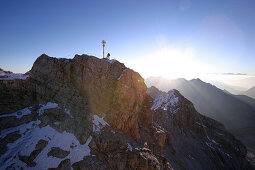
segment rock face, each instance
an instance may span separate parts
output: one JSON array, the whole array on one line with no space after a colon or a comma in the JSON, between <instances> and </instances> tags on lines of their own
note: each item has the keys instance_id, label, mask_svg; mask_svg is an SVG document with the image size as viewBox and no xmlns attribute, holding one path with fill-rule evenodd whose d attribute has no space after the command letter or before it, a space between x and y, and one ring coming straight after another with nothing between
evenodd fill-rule
<instances>
[{"instance_id":1,"label":"rock face","mask_svg":"<svg viewBox=\"0 0 255 170\"><path fill-rule=\"evenodd\" d=\"M223 125L198 113L195 109L192 103L185 98L176 90L172 90L167 93L160 96L156 97L154 105L153 109L156 111L154 119L155 123L165 129L170 137L171 149L162 150L167 159L173 157L177 158L178 162L170 160L172 166L178 169L182 169L184 165L192 166L195 169L206 169L208 166L212 169L247 169L252 168L246 160L245 157L247 152L245 146L239 141L235 139L233 135L226 131ZM202 162L198 159L203 159ZM157 100L162 99L162 96L164 100Z\"/></svg>"},{"instance_id":2,"label":"rock face","mask_svg":"<svg viewBox=\"0 0 255 170\"><path fill-rule=\"evenodd\" d=\"M154 86L151 86L151 87L147 89L147 93L153 98L155 98L161 95L163 95L167 93L162 91L161 91Z\"/></svg>"},{"instance_id":3,"label":"rock face","mask_svg":"<svg viewBox=\"0 0 255 170\"><path fill-rule=\"evenodd\" d=\"M7 80L2 80L0 77L0 114L4 114L14 112L27 106L30 106L34 101L35 95L31 89L33 89L33 85L29 83L27 82L29 81L19 79Z\"/></svg>"},{"instance_id":4,"label":"rock face","mask_svg":"<svg viewBox=\"0 0 255 170\"><path fill-rule=\"evenodd\" d=\"M174 90L164 93L155 88L147 89L141 76L136 72L128 68L123 64L115 60L99 59L95 57L86 55L77 55L72 59L61 59L53 58L44 54L35 61L33 66L24 79L0 80L0 107L1 111L0 116L0 144L2 149L0 153L0 169L17 169L31 167L38 169L83 169L209 169L247 169L253 169L246 159L246 148L229 133L225 129L220 123L199 114L195 109L192 103L182 96L178 91Z\"/></svg>"},{"instance_id":5,"label":"rock face","mask_svg":"<svg viewBox=\"0 0 255 170\"><path fill-rule=\"evenodd\" d=\"M50 152L48 152L47 156L51 156L59 158L65 158L70 152L69 151L65 151L57 147L53 147L53 149L52 147Z\"/></svg>"},{"instance_id":6,"label":"rock face","mask_svg":"<svg viewBox=\"0 0 255 170\"><path fill-rule=\"evenodd\" d=\"M48 83L61 84L66 84L66 86L71 86L71 88L75 87L82 96L87 96L89 107L91 113L103 116L106 115L106 120L115 128L128 133L138 139L140 138L138 124L138 117L141 107L146 96L146 86L142 77L136 72L127 68L121 63L117 61L102 60L88 55L76 55L73 60L52 58L42 54L35 62L30 72L31 79L38 81L42 84ZM59 90L55 88L55 85L53 91ZM45 92L39 89L37 91ZM50 95L53 95L51 90Z\"/></svg>"}]
</instances>

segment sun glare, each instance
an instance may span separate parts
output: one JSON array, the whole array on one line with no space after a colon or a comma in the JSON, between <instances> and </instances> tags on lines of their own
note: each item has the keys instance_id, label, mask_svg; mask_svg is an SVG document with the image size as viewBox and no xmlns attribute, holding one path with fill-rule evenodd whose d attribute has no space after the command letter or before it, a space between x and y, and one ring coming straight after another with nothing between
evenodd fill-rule
<instances>
[{"instance_id":1,"label":"sun glare","mask_svg":"<svg viewBox=\"0 0 255 170\"><path fill-rule=\"evenodd\" d=\"M160 76L170 78L183 78L190 79L195 77L193 76L197 76L201 75L202 71L202 69L204 73L206 68L205 68L203 64L196 59L196 52L194 48L190 48L180 49L172 47L163 47L139 57L136 57L135 60L136 62L131 61L127 61L128 65L132 68L136 70L145 78L149 76Z\"/></svg>"}]
</instances>

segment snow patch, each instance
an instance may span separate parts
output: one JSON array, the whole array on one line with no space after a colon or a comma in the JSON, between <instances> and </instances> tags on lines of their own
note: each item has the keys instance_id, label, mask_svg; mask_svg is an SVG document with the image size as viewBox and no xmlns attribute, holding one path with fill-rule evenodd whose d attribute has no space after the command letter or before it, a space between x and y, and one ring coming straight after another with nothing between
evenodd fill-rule
<instances>
[{"instance_id":1,"label":"snow patch","mask_svg":"<svg viewBox=\"0 0 255 170\"><path fill-rule=\"evenodd\" d=\"M205 142L207 146L214 150L216 149L212 146L212 144L211 143Z\"/></svg>"},{"instance_id":2,"label":"snow patch","mask_svg":"<svg viewBox=\"0 0 255 170\"><path fill-rule=\"evenodd\" d=\"M229 154L219 149L220 152L231 158L233 157Z\"/></svg>"},{"instance_id":3,"label":"snow patch","mask_svg":"<svg viewBox=\"0 0 255 170\"><path fill-rule=\"evenodd\" d=\"M122 75L122 73L117 80L119 81L121 79Z\"/></svg>"},{"instance_id":4,"label":"snow patch","mask_svg":"<svg viewBox=\"0 0 255 170\"><path fill-rule=\"evenodd\" d=\"M24 80L28 78L30 76L28 75L17 73L13 73L2 71L0 71L0 80L9 80L20 79Z\"/></svg>"},{"instance_id":5,"label":"snow patch","mask_svg":"<svg viewBox=\"0 0 255 170\"><path fill-rule=\"evenodd\" d=\"M133 147L128 143L127 142L128 148L128 150L131 151L133 150Z\"/></svg>"},{"instance_id":6,"label":"snow patch","mask_svg":"<svg viewBox=\"0 0 255 170\"><path fill-rule=\"evenodd\" d=\"M41 107L38 112L40 116L41 115L42 115L44 110L55 108L59 107L58 106L58 104L56 103L49 102L45 104L41 106Z\"/></svg>"},{"instance_id":7,"label":"snow patch","mask_svg":"<svg viewBox=\"0 0 255 170\"><path fill-rule=\"evenodd\" d=\"M41 107L38 111L39 115L42 115L44 110L56 108L59 108L58 104L56 103L49 102L43 105L41 105ZM64 111L69 117L73 119L74 118L70 111L71 110L65 109L64 110Z\"/></svg>"},{"instance_id":8,"label":"snow patch","mask_svg":"<svg viewBox=\"0 0 255 170\"><path fill-rule=\"evenodd\" d=\"M90 156L90 150L89 146L88 146L92 139L92 135L88 138L85 144L81 145L75 136L71 133L65 131L62 133L60 133L48 125L42 128L39 127L40 121L38 120L13 128L7 129L1 132L1 138L6 135L12 132L19 130L19 132L22 136L17 140L13 143L6 144L8 148L7 152L0 157L0 169L4 169L8 166L12 164L15 169L20 169L20 167L24 167L26 169L44 169L53 168L57 167L62 160L66 159L70 159L72 164L79 161L83 159L84 156ZM29 155L34 150L36 145L40 139L48 141L48 144L42 151L33 161L37 163L35 167L31 168L26 166L26 164L19 160L19 155ZM70 152L70 154L63 159L50 156L49 158L47 155L49 151L50 151L52 147L58 147L62 149Z\"/></svg>"},{"instance_id":9,"label":"snow patch","mask_svg":"<svg viewBox=\"0 0 255 170\"><path fill-rule=\"evenodd\" d=\"M211 141L216 144L218 145L220 143L218 143L214 140L212 139Z\"/></svg>"},{"instance_id":10,"label":"snow patch","mask_svg":"<svg viewBox=\"0 0 255 170\"><path fill-rule=\"evenodd\" d=\"M167 94L158 96L154 101L154 103L152 107L151 106L151 110L158 110L156 109L160 108L164 110L166 110L170 107L169 106L173 107L177 106L178 102L178 97L175 96L174 91L175 90L170 90ZM179 108L175 109L172 108L170 109L171 113L175 114L176 113L179 111Z\"/></svg>"},{"instance_id":11,"label":"snow patch","mask_svg":"<svg viewBox=\"0 0 255 170\"><path fill-rule=\"evenodd\" d=\"M31 114L31 110L29 110L33 107L27 107L21 110L19 110L13 113L8 114L0 115L0 118L7 117L8 117L14 116L19 119L24 116L27 115Z\"/></svg>"},{"instance_id":12,"label":"snow patch","mask_svg":"<svg viewBox=\"0 0 255 170\"><path fill-rule=\"evenodd\" d=\"M217 150L222 153L231 158L233 157L229 154L223 151L219 148L214 148L212 144L212 143L205 142L205 144L209 147L214 150ZM218 143L214 140L212 139L211 141L216 144L218 145L220 143ZM207 137L209 138L208 135Z\"/></svg>"},{"instance_id":13,"label":"snow patch","mask_svg":"<svg viewBox=\"0 0 255 170\"><path fill-rule=\"evenodd\" d=\"M175 108L177 109L170 108L170 112L174 114L175 114L181 109L179 108Z\"/></svg>"},{"instance_id":14,"label":"snow patch","mask_svg":"<svg viewBox=\"0 0 255 170\"><path fill-rule=\"evenodd\" d=\"M110 126L103 118L105 117L100 118L99 116L95 115L93 117L93 132L98 133L96 134L100 134L101 129L105 127L106 125Z\"/></svg>"},{"instance_id":15,"label":"snow patch","mask_svg":"<svg viewBox=\"0 0 255 170\"><path fill-rule=\"evenodd\" d=\"M198 124L200 126L204 127L205 129L206 126L202 124L202 125L198 122L195 123Z\"/></svg>"},{"instance_id":16,"label":"snow patch","mask_svg":"<svg viewBox=\"0 0 255 170\"><path fill-rule=\"evenodd\" d=\"M7 135L13 132L18 131L19 131L20 134L22 134L26 132L28 130L29 130L35 126L41 123L40 122L39 120L35 121L32 121L26 124L22 124L22 125L6 129L2 130L1 133L0 138L3 138Z\"/></svg>"},{"instance_id":17,"label":"snow patch","mask_svg":"<svg viewBox=\"0 0 255 170\"><path fill-rule=\"evenodd\" d=\"M110 63L113 63L117 61L118 60L113 59L109 60L109 59L104 60Z\"/></svg>"},{"instance_id":18,"label":"snow patch","mask_svg":"<svg viewBox=\"0 0 255 170\"><path fill-rule=\"evenodd\" d=\"M225 135L216 131L217 134L221 136Z\"/></svg>"},{"instance_id":19,"label":"snow patch","mask_svg":"<svg viewBox=\"0 0 255 170\"><path fill-rule=\"evenodd\" d=\"M71 113L70 110L66 109L65 108L65 112L68 116L69 114L69 117L73 119L74 118Z\"/></svg>"},{"instance_id":20,"label":"snow patch","mask_svg":"<svg viewBox=\"0 0 255 170\"><path fill-rule=\"evenodd\" d=\"M122 77L124 72L128 70L129 69L124 69L121 74L117 80L119 81Z\"/></svg>"}]
</instances>

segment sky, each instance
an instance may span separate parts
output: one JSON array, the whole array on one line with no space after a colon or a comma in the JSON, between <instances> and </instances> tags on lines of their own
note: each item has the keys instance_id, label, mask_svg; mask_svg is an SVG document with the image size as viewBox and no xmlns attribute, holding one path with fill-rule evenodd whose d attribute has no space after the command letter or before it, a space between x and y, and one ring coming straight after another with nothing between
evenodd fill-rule
<instances>
[{"instance_id":1,"label":"sky","mask_svg":"<svg viewBox=\"0 0 255 170\"><path fill-rule=\"evenodd\" d=\"M112 58L116 59L138 72L145 78L151 76L161 76L169 78L182 78L190 79L198 77L207 80L213 80L247 89L255 85L255 0L131 0L127 1L121 0L72 0L0 0L0 67L6 70L23 73L29 71L37 57L44 53L50 56L60 58L73 58L75 54L89 54L102 58L102 40L106 40L105 52L110 53Z\"/></svg>"}]
</instances>

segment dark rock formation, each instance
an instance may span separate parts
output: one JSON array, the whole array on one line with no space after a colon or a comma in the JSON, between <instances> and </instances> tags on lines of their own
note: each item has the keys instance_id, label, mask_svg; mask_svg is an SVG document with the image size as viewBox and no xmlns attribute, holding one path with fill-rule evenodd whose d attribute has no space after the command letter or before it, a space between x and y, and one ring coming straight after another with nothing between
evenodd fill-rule
<instances>
[{"instance_id":1,"label":"dark rock formation","mask_svg":"<svg viewBox=\"0 0 255 170\"><path fill-rule=\"evenodd\" d=\"M36 145L35 150L28 156L19 155L19 159L24 162L30 167L34 167L36 164L33 160L38 156L43 149L47 146L48 142L49 141L41 140L43 139L39 140L37 144Z\"/></svg>"},{"instance_id":2,"label":"dark rock formation","mask_svg":"<svg viewBox=\"0 0 255 170\"><path fill-rule=\"evenodd\" d=\"M25 80L16 79L12 80L1 80L0 78L0 115L3 114L14 112L25 107L33 105L35 99L35 95L34 90L32 90L34 85Z\"/></svg>"},{"instance_id":3,"label":"dark rock formation","mask_svg":"<svg viewBox=\"0 0 255 170\"><path fill-rule=\"evenodd\" d=\"M147 89L147 93L153 98L155 98L159 96L159 95L163 95L167 93L162 91L161 91L157 88L155 86L151 86L151 87Z\"/></svg>"},{"instance_id":4,"label":"dark rock formation","mask_svg":"<svg viewBox=\"0 0 255 170\"><path fill-rule=\"evenodd\" d=\"M0 139L0 156L3 154L7 151L7 146L5 146L9 143L12 143L17 140L17 139L21 137L21 135L17 132L19 131L15 131L7 135L2 139Z\"/></svg>"},{"instance_id":5,"label":"dark rock formation","mask_svg":"<svg viewBox=\"0 0 255 170\"><path fill-rule=\"evenodd\" d=\"M88 100L88 108L91 110L79 114L83 121L88 121L89 112L99 115L103 115L106 114L106 120L110 123L112 127L123 131L138 139L141 138L138 129L138 116L144 100L146 96L146 87L143 78L136 72L127 68L121 63L117 61L110 62L106 60L99 59L92 56L84 55L76 55L73 60L65 59L58 59L49 57L46 55L42 55L35 62L30 72L31 79L36 82L36 93L41 94L44 99L46 95L51 101L52 99L58 103L62 103L65 107L70 108L72 112L77 112L72 110L73 106L86 106L86 103L76 103L79 102L84 102L84 99L72 99L69 94L73 95L75 92ZM70 102L74 102L71 106Z\"/></svg>"},{"instance_id":6,"label":"dark rock formation","mask_svg":"<svg viewBox=\"0 0 255 170\"><path fill-rule=\"evenodd\" d=\"M46 155L55 157L60 158L64 158L71 152L63 150L58 147L52 147L49 153Z\"/></svg>"},{"instance_id":7,"label":"dark rock formation","mask_svg":"<svg viewBox=\"0 0 255 170\"><path fill-rule=\"evenodd\" d=\"M66 159L62 161L61 162L57 168L50 168L47 170L71 170L71 164L70 159Z\"/></svg>"}]
</instances>

